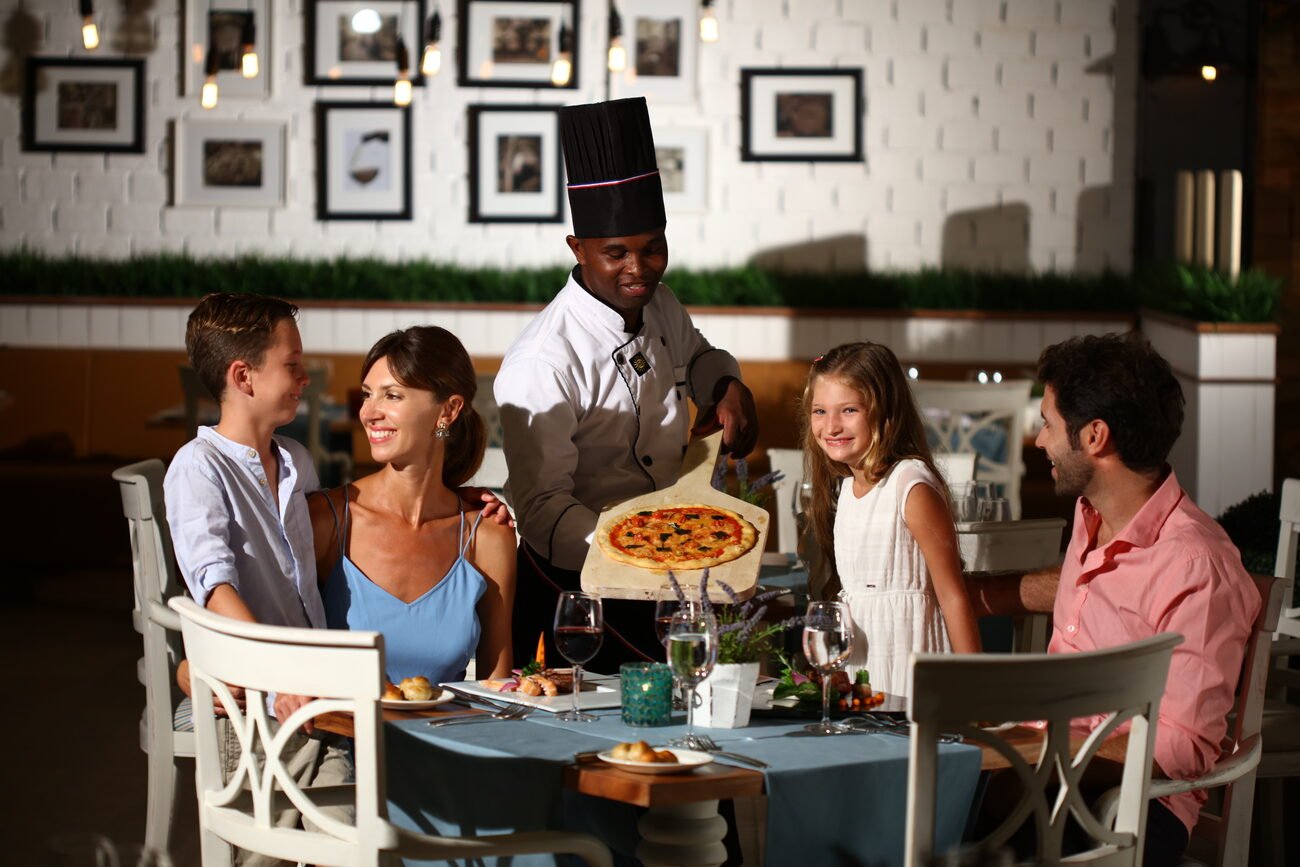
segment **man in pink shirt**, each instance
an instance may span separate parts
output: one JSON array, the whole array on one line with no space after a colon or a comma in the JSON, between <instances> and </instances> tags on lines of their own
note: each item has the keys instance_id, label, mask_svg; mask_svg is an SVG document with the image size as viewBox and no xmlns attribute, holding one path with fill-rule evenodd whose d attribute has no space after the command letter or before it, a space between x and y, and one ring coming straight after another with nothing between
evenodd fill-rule
<instances>
[{"instance_id":1,"label":"man in pink shirt","mask_svg":"<svg viewBox=\"0 0 1300 867\"><path fill-rule=\"evenodd\" d=\"M1235 548L1219 525L1191 501L1165 460L1182 427L1184 398L1168 363L1139 337L1079 337L1048 347L1039 358L1038 378L1045 386L1042 414L1044 424L1035 444L1050 458L1056 494L1078 498L1072 534L1061 568L1028 575L973 582L977 610L1053 612L1054 624L1049 653L1079 652L1111 647L1165 632L1181 633L1185 640L1174 651L1157 727L1154 774L1177 779L1200 776L1216 762L1251 628L1260 606L1258 593ZM1177 864L1206 795L1201 791L1165 798L1149 806L1144 864ZM1101 755L1122 758L1122 750L1102 748Z\"/></svg>"}]
</instances>

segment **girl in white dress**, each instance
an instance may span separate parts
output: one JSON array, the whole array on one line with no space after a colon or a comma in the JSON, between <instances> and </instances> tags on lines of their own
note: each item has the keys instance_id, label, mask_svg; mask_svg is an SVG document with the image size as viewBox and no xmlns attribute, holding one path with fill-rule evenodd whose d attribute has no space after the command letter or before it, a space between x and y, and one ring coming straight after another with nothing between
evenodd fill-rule
<instances>
[{"instance_id":1,"label":"girl in white dress","mask_svg":"<svg viewBox=\"0 0 1300 867\"><path fill-rule=\"evenodd\" d=\"M856 343L838 346L812 364L802 399L805 476L813 485L808 520L823 551L833 552L832 562L854 622L854 646L847 667L851 677L867 668L873 689L896 695L908 695L907 665L910 652L979 652L981 648L975 616L965 589L957 541L946 488L933 463L923 425L902 368L892 351L880 344Z\"/></svg>"}]
</instances>

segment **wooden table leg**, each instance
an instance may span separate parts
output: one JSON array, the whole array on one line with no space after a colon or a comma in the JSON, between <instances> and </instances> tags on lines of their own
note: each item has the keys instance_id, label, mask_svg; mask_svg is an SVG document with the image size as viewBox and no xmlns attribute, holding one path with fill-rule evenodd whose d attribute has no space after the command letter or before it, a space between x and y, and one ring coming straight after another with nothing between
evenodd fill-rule
<instances>
[{"instance_id":1,"label":"wooden table leg","mask_svg":"<svg viewBox=\"0 0 1300 867\"><path fill-rule=\"evenodd\" d=\"M717 867L726 861L727 853L722 841L726 833L726 823L718 814L718 799L690 803L653 807L639 820L638 827L642 840L636 851L637 858L647 867Z\"/></svg>"}]
</instances>

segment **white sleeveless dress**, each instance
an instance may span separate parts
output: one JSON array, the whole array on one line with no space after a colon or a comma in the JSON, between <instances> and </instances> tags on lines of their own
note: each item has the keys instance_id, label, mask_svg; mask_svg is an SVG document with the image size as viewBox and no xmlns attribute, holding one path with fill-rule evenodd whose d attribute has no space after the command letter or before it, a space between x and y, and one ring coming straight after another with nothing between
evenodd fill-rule
<instances>
[{"instance_id":1,"label":"white sleeveless dress","mask_svg":"<svg viewBox=\"0 0 1300 867\"><path fill-rule=\"evenodd\" d=\"M908 695L907 666L910 652L951 652L949 637L922 552L904 522L904 503L915 484L926 484L941 491L941 485L922 462L908 459L900 462L870 491L860 499L854 496L851 477L842 482L834 524L834 546L836 563L843 587L842 598L848 603L854 623L854 645L847 667L851 678L862 668L868 669L873 689L896 695Z\"/></svg>"}]
</instances>

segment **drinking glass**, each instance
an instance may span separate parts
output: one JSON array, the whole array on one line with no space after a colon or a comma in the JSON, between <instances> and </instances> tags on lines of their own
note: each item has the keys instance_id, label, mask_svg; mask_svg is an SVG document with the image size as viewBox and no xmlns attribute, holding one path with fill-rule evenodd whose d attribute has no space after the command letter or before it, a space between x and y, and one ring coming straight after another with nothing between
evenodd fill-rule
<instances>
[{"instance_id":1,"label":"drinking glass","mask_svg":"<svg viewBox=\"0 0 1300 867\"><path fill-rule=\"evenodd\" d=\"M588 722L596 719L594 715L582 713L579 708L582 672L582 665L590 660L600 649L603 639L603 615L601 598L577 591L564 591L559 595L554 618L554 636L558 652L573 665L573 708L556 716L558 720L569 722Z\"/></svg>"},{"instance_id":2,"label":"drinking glass","mask_svg":"<svg viewBox=\"0 0 1300 867\"><path fill-rule=\"evenodd\" d=\"M658 590L656 599L655 618L656 635L665 649L665 658L667 658L668 644L668 631L673 615L680 610L700 611L700 601L698 591L692 588L681 587L681 599L671 583L665 583ZM674 681L672 702L673 710L681 710L685 707L678 684Z\"/></svg>"},{"instance_id":3,"label":"drinking glass","mask_svg":"<svg viewBox=\"0 0 1300 867\"><path fill-rule=\"evenodd\" d=\"M685 736L668 742L673 746L694 748L693 713L697 685L711 673L717 659L717 630L715 620L700 609L683 609L673 615L668 628L668 652L669 664L678 683L686 689L687 724Z\"/></svg>"},{"instance_id":4,"label":"drinking glass","mask_svg":"<svg viewBox=\"0 0 1300 867\"><path fill-rule=\"evenodd\" d=\"M832 673L843 665L851 653L853 640L853 626L847 607L844 602L830 601L814 601L809 604L806 615L803 637L805 657L822 674L822 718L819 723L806 726L807 731L823 735L840 734L849 730L831 722L829 716L829 692Z\"/></svg>"},{"instance_id":5,"label":"drinking glass","mask_svg":"<svg viewBox=\"0 0 1300 867\"><path fill-rule=\"evenodd\" d=\"M981 512L980 521L1010 521L1009 501L1005 498L995 497L981 503Z\"/></svg>"}]
</instances>

